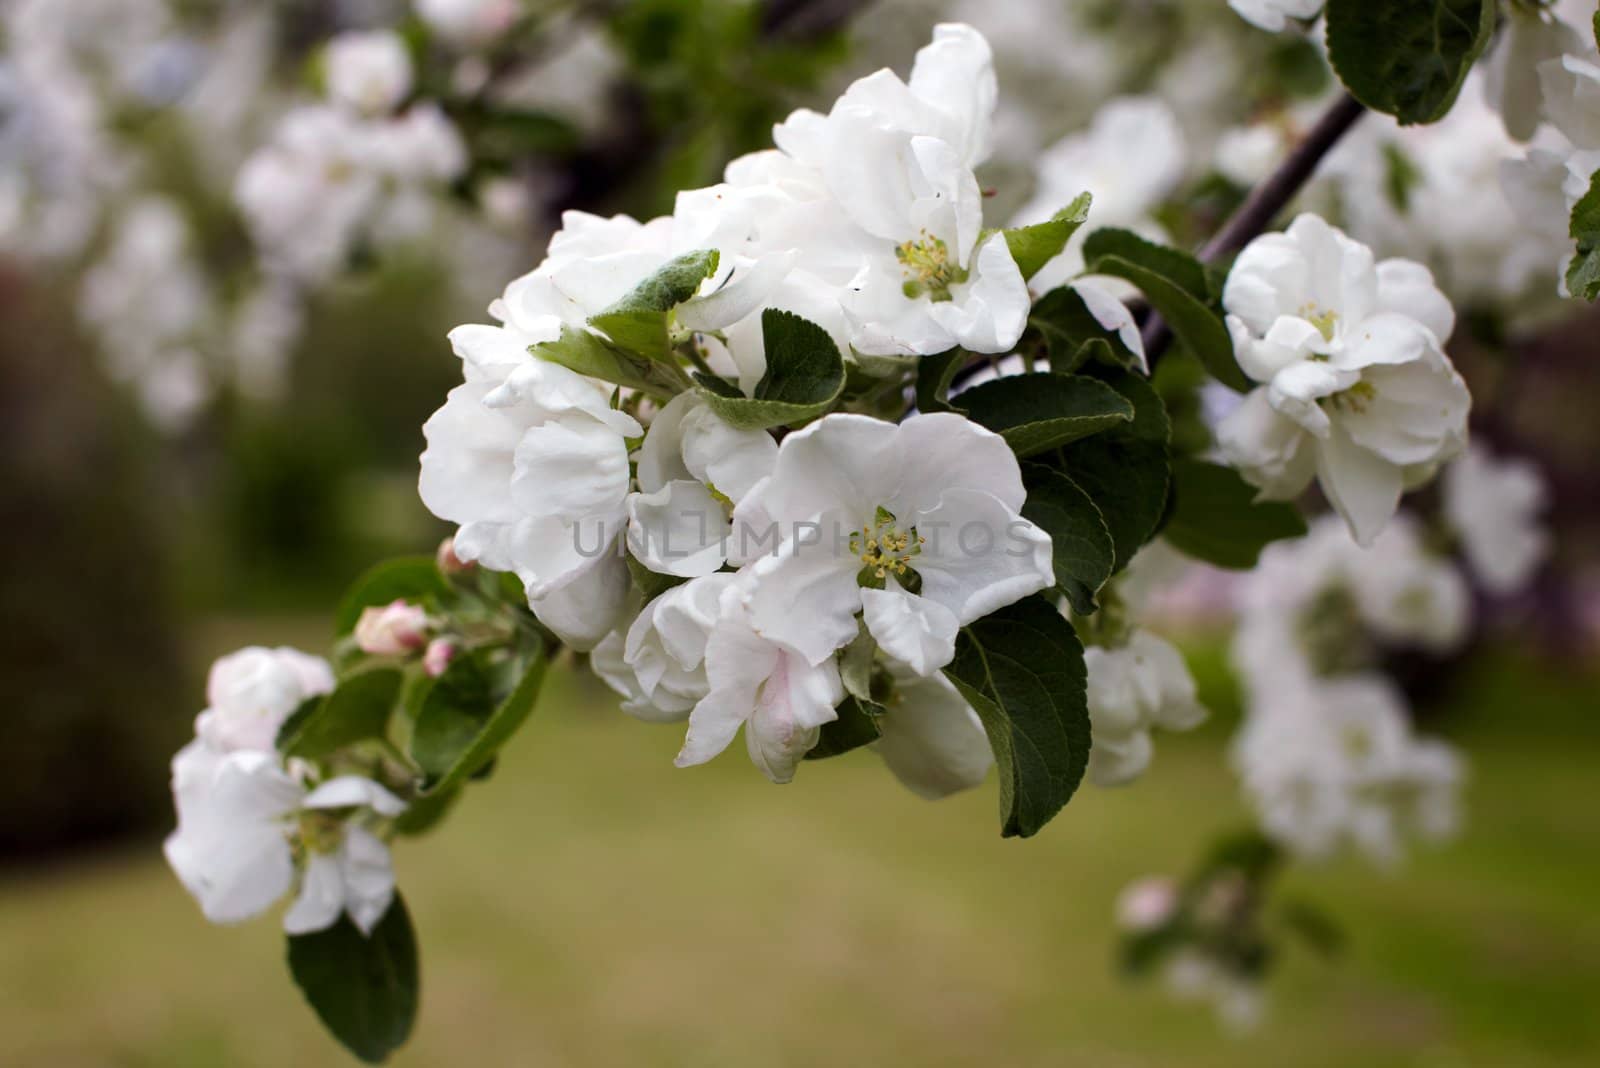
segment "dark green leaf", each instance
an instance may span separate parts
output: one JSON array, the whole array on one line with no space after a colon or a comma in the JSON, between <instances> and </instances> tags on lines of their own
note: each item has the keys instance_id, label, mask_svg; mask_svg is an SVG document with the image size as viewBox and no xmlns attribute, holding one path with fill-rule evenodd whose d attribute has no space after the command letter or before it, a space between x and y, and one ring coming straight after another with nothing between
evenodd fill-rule
<instances>
[{"instance_id":1,"label":"dark green leaf","mask_svg":"<svg viewBox=\"0 0 1600 1068\"><path fill-rule=\"evenodd\" d=\"M367 937L343 914L333 926L318 932L289 936L287 954L292 977L328 1030L360 1060L377 1065L407 1041L414 1023L419 999L418 953L413 928L403 900L397 893L382 919Z\"/></svg>"},{"instance_id":2,"label":"dark green leaf","mask_svg":"<svg viewBox=\"0 0 1600 1068\"><path fill-rule=\"evenodd\" d=\"M309 713L292 718L279 732L278 745L283 755L317 759L345 746L367 739L386 737L389 719L398 702L402 681L402 672L394 666L379 666L348 675L339 681L335 690L321 699Z\"/></svg>"},{"instance_id":3,"label":"dark green leaf","mask_svg":"<svg viewBox=\"0 0 1600 1068\"><path fill-rule=\"evenodd\" d=\"M951 410L946 398L952 379L963 363L967 354L962 348L953 348L945 352L925 357L919 362L915 391L918 411L926 413Z\"/></svg>"},{"instance_id":4,"label":"dark green leaf","mask_svg":"<svg viewBox=\"0 0 1600 1068\"><path fill-rule=\"evenodd\" d=\"M1111 575L1116 557L1111 535L1099 510L1087 494L1062 472L1039 464L1026 464L1023 469L1028 495L1021 514L1049 534L1052 540L1054 570L1057 586L1067 598L1075 612L1086 615L1096 610L1095 594Z\"/></svg>"},{"instance_id":5,"label":"dark green leaf","mask_svg":"<svg viewBox=\"0 0 1600 1068\"><path fill-rule=\"evenodd\" d=\"M804 756L808 760L823 759L839 755L872 743L882 735L876 720L884 712L881 706L848 695L835 709L839 718L822 726L817 744Z\"/></svg>"},{"instance_id":6,"label":"dark green leaf","mask_svg":"<svg viewBox=\"0 0 1600 1068\"><path fill-rule=\"evenodd\" d=\"M1167 446L1170 429L1164 405L1147 380L1130 372L1096 369L1095 374L1130 401L1135 408L1134 422L1064 447L1060 462L1061 470L1089 495L1101 513L1116 549L1115 571L1120 571L1153 535L1165 512L1169 474Z\"/></svg>"},{"instance_id":7,"label":"dark green leaf","mask_svg":"<svg viewBox=\"0 0 1600 1068\"><path fill-rule=\"evenodd\" d=\"M1092 377L1043 372L999 377L960 394L955 402L973 421L1002 435L1018 457L1026 458L1132 421L1134 414L1132 405L1112 388Z\"/></svg>"},{"instance_id":8,"label":"dark green leaf","mask_svg":"<svg viewBox=\"0 0 1600 1068\"><path fill-rule=\"evenodd\" d=\"M386 605L399 598L416 603L431 603L450 594L449 584L439 572L433 557L419 555L397 558L378 564L360 576L344 595L336 615L336 634L343 636L352 632L365 608Z\"/></svg>"},{"instance_id":9,"label":"dark green leaf","mask_svg":"<svg viewBox=\"0 0 1600 1068\"><path fill-rule=\"evenodd\" d=\"M1030 279L1052 259L1061 253L1074 234L1087 220L1092 200L1091 193L1085 192L1046 222L1007 230L1003 232L1012 255L1025 280Z\"/></svg>"},{"instance_id":10,"label":"dark green leaf","mask_svg":"<svg viewBox=\"0 0 1600 1068\"><path fill-rule=\"evenodd\" d=\"M1182 460L1172 464L1173 508L1163 533L1167 540L1185 554L1221 567L1244 570L1254 567L1263 548L1272 541L1303 536L1308 528L1297 508L1291 502L1255 500L1258 492L1229 467L1193 460Z\"/></svg>"},{"instance_id":11,"label":"dark green leaf","mask_svg":"<svg viewBox=\"0 0 1600 1068\"><path fill-rule=\"evenodd\" d=\"M419 683L417 713L411 740L411 753L418 765L432 779L442 778L472 743L493 716L497 701L492 689L492 668L487 651L457 656L440 676L425 683Z\"/></svg>"},{"instance_id":12,"label":"dark green leaf","mask_svg":"<svg viewBox=\"0 0 1600 1068\"><path fill-rule=\"evenodd\" d=\"M495 662L482 652L457 658L422 699L411 742L412 755L430 777L429 794L448 792L466 781L491 761L532 711L547 666L543 649L535 647L530 653Z\"/></svg>"},{"instance_id":13,"label":"dark green leaf","mask_svg":"<svg viewBox=\"0 0 1600 1068\"><path fill-rule=\"evenodd\" d=\"M1034 304L1030 312L1029 325L1045 342L1051 369L1058 372L1072 372L1093 359L1116 366L1129 367L1137 365L1140 359L1124 344L1117 331L1105 329L1090 311L1077 291L1069 286L1062 286L1048 293Z\"/></svg>"},{"instance_id":14,"label":"dark green leaf","mask_svg":"<svg viewBox=\"0 0 1600 1068\"><path fill-rule=\"evenodd\" d=\"M730 395L723 381L697 375L709 406L728 423L741 429L756 430L802 422L826 412L842 392L846 369L837 345L824 328L794 313L769 308L762 312L763 345L768 366L751 399L734 390Z\"/></svg>"},{"instance_id":15,"label":"dark green leaf","mask_svg":"<svg viewBox=\"0 0 1600 1068\"><path fill-rule=\"evenodd\" d=\"M719 260L719 252L713 249L687 253L668 262L615 304L590 318L589 325L603 332L618 348L653 361L671 362L673 358L671 351L669 317L673 309L694 297L702 282L716 272Z\"/></svg>"},{"instance_id":16,"label":"dark green leaf","mask_svg":"<svg viewBox=\"0 0 1600 1068\"><path fill-rule=\"evenodd\" d=\"M1499 6L1496 0L1329 0L1326 7L1326 37L1330 59L1344 84L1365 106L1394 116L1403 124L1435 122L1449 112L1471 67L1491 39Z\"/></svg>"},{"instance_id":17,"label":"dark green leaf","mask_svg":"<svg viewBox=\"0 0 1600 1068\"><path fill-rule=\"evenodd\" d=\"M1082 647L1071 626L1048 600L1036 594L965 627L958 636L955 657L943 671L979 715L993 749L999 773L1002 832L1006 837L1033 835L1067 803L1082 780L1090 749L1090 725L1085 694L1086 676Z\"/></svg>"},{"instance_id":18,"label":"dark green leaf","mask_svg":"<svg viewBox=\"0 0 1600 1068\"><path fill-rule=\"evenodd\" d=\"M1176 250L1153 244L1125 230L1100 230L1090 235L1085 245L1087 273L1116 276L1137 285L1182 343L1192 349L1215 379L1241 392L1252 386L1235 361L1231 338L1222 316L1210 305L1211 293L1204 267L1194 258Z\"/></svg>"},{"instance_id":19,"label":"dark green leaf","mask_svg":"<svg viewBox=\"0 0 1600 1068\"><path fill-rule=\"evenodd\" d=\"M1574 206L1570 222L1570 235L1577 243L1577 252L1568 269L1566 277L1569 292L1575 297L1593 302L1600 293L1600 172L1591 178L1589 189Z\"/></svg>"}]
</instances>

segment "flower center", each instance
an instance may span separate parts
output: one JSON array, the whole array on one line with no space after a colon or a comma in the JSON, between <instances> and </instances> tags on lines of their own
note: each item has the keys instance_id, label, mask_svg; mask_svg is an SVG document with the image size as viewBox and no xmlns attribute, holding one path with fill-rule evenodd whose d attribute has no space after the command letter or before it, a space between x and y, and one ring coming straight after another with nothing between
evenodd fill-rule
<instances>
[{"instance_id":1,"label":"flower center","mask_svg":"<svg viewBox=\"0 0 1600 1068\"><path fill-rule=\"evenodd\" d=\"M309 853L328 854L337 851L343 839L343 822L335 815L327 811L307 809L300 811L298 821L299 839Z\"/></svg>"},{"instance_id":2,"label":"flower center","mask_svg":"<svg viewBox=\"0 0 1600 1068\"><path fill-rule=\"evenodd\" d=\"M901 530L894 515L879 506L872 524L864 524L859 531L851 534L849 543L851 552L859 558L863 565L863 577L882 581L892 574L899 578L905 577L910 570L910 561L919 555L925 540L912 526Z\"/></svg>"},{"instance_id":3,"label":"flower center","mask_svg":"<svg viewBox=\"0 0 1600 1068\"><path fill-rule=\"evenodd\" d=\"M1377 397L1377 390L1370 382L1360 381L1347 389L1328 397L1329 402L1340 411L1355 414L1362 414Z\"/></svg>"},{"instance_id":4,"label":"flower center","mask_svg":"<svg viewBox=\"0 0 1600 1068\"><path fill-rule=\"evenodd\" d=\"M952 260L947 243L941 238L931 236L924 230L920 241L907 241L896 247L896 258L901 263L905 277L903 293L912 300L925 294L935 301L948 301L952 299L950 287L967 280L967 271Z\"/></svg>"},{"instance_id":5,"label":"flower center","mask_svg":"<svg viewBox=\"0 0 1600 1068\"><path fill-rule=\"evenodd\" d=\"M1333 342L1335 327L1338 321L1338 313L1331 310L1323 310L1313 301L1308 301L1299 311L1300 316L1317 328L1325 340L1329 342Z\"/></svg>"}]
</instances>

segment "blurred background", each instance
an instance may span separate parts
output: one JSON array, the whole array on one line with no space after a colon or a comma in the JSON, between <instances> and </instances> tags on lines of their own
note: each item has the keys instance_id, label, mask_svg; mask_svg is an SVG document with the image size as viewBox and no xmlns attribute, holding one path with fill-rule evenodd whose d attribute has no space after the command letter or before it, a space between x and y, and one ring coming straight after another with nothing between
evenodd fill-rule
<instances>
[{"instance_id":1,"label":"blurred background","mask_svg":"<svg viewBox=\"0 0 1600 1068\"><path fill-rule=\"evenodd\" d=\"M824 107L850 79L885 64L903 72L937 20L970 20L993 41L1001 79L1000 145L983 174L1000 217L1093 188L1100 220L1198 243L1311 121L1331 83L1312 40L1254 32L1217 0L632 0L454 5L506 11L491 36L448 20L453 5L374 0L0 0L0 678L8 743L0 747L0 1062L24 1066L346 1064L283 973L277 926L209 927L160 858L171 823L167 761L189 735L211 659L247 643L327 650L330 610L343 586L382 555L430 550L447 531L415 499L420 426L461 372L443 336L536 262L562 210L660 214L677 190L715 182L728 158L769 144L771 123L796 106ZM534 719L442 833L402 845L396 863L424 946L425 994L416 1036L396 1064L1037 1064L1580 1065L1598 1060L1600 828L1590 765L1600 752L1596 530L1600 317L1554 295L1563 235L1538 234L1499 195L1499 161L1517 153L1471 83L1445 125L1408 132L1369 118L1305 194L1378 249L1427 259L1462 312L1451 354L1473 387L1475 436L1541 470L1553 550L1528 589L1508 598L1479 591L1473 636L1449 656L1406 654L1394 664L1421 721L1470 755L1464 834L1387 872L1353 859L1293 868L1285 880L1333 910L1348 933L1336 959L1292 953L1272 980L1264 1022L1248 1036L1117 976L1111 915L1129 880L1190 865L1196 842L1250 822L1226 754L1240 706L1228 659L1228 583L1201 575L1161 624L1188 652L1213 718L1200 732L1165 739L1153 770L1132 790L1087 790L1035 841L999 840L991 788L929 806L905 793L865 753L806 767L802 786L774 791L739 758L675 772L676 731L626 720L610 692L571 662L556 673ZM321 47L335 32L397 26L412 45L416 96L448 119L459 166L390 174L344 215L327 216L328 188L264 206L241 178L263 152L296 149L285 119L322 97ZM284 256L282 219L340 238L313 263Z\"/></svg>"}]
</instances>

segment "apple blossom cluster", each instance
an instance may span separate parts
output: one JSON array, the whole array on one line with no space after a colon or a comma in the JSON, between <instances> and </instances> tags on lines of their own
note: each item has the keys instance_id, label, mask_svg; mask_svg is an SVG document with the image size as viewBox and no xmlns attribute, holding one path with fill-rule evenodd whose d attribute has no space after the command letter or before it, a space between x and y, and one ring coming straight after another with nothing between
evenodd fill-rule
<instances>
[{"instance_id":1,"label":"apple blossom cluster","mask_svg":"<svg viewBox=\"0 0 1600 1068\"><path fill-rule=\"evenodd\" d=\"M207 687L208 707L195 721L196 737L173 759L173 794L179 823L163 847L170 865L213 923L237 923L262 913L293 890L296 897L282 919L290 935L326 929L345 915L363 932L369 932L388 909L394 894L394 878L387 841L394 821L406 804L368 774L324 774L306 761L282 757L275 744L280 731L301 704L335 689L334 673L327 661L292 649L251 647L220 659L212 667Z\"/></svg>"},{"instance_id":2,"label":"apple blossom cluster","mask_svg":"<svg viewBox=\"0 0 1600 1068\"><path fill-rule=\"evenodd\" d=\"M1574 215L1600 168L1600 62L1593 5L1567 2L1551 5L1512 5L1488 70L1487 92L1500 112L1508 135L1528 146L1522 158L1505 161L1501 175L1504 191L1528 229L1544 235L1560 249L1560 294L1594 298L1595 290L1585 279L1574 285L1587 248L1580 242L1578 260L1573 260L1571 240L1580 231Z\"/></svg>"},{"instance_id":3,"label":"apple blossom cluster","mask_svg":"<svg viewBox=\"0 0 1600 1068\"><path fill-rule=\"evenodd\" d=\"M1462 775L1459 757L1444 743L1415 738L1409 724L1409 711L1396 686L1376 671L1378 642L1444 653L1465 640L1471 601L1466 582L1451 563L1428 554L1413 523L1397 520L1366 550L1355 544L1337 522L1323 520L1302 541L1271 546L1241 589L1233 658L1242 680L1249 714L1234 744L1235 764L1265 832L1301 854L1319 858L1349 845L1381 861L1395 859L1404 832L1437 838L1455 830L1456 795Z\"/></svg>"},{"instance_id":4,"label":"apple blossom cluster","mask_svg":"<svg viewBox=\"0 0 1600 1068\"><path fill-rule=\"evenodd\" d=\"M1239 366L1257 385L1216 430L1222 455L1269 499L1293 499L1315 478L1358 542L1370 545L1395 513L1403 492L1428 480L1466 445L1470 393L1442 348L1454 328L1454 310L1425 267L1403 259L1376 262L1373 253L1315 215L1301 215L1283 233L1258 237L1241 253L1229 274L1222 298Z\"/></svg>"},{"instance_id":5,"label":"apple blossom cluster","mask_svg":"<svg viewBox=\"0 0 1600 1068\"><path fill-rule=\"evenodd\" d=\"M330 40L323 54L326 102L295 107L280 118L269 142L246 161L235 180L234 197L261 252L267 273L310 283L322 281L345 266L353 253L364 245L414 240L426 232L434 217L433 193L462 174L467 165L466 149L455 127L436 104L425 101L403 106L413 93L413 63L403 39L391 30L348 32Z\"/></svg>"},{"instance_id":6,"label":"apple blossom cluster","mask_svg":"<svg viewBox=\"0 0 1600 1068\"><path fill-rule=\"evenodd\" d=\"M631 717L684 725L677 766L706 764L738 739L766 779L790 783L804 762L868 748L915 794L935 799L997 778L1003 835L1037 834L1081 784L1124 785L1150 770L1156 730L1190 730L1207 715L1183 656L1144 619L1173 551L1245 571L1234 654L1249 704L1233 757L1263 830L1180 889L1128 902L1128 927L1162 940L1171 980L1242 1020L1255 1012L1264 880L1282 855L1324 856L1349 845L1387 860L1408 834L1439 837L1454 829L1462 767L1453 749L1414 733L1401 692L1375 669L1385 647L1455 648L1471 620L1466 578L1434 545L1453 537L1486 584L1505 592L1528 576L1544 551L1537 477L1467 448L1468 389L1445 353L1456 311L1420 262L1382 259L1314 213L1249 242L1225 276L1164 240L1157 218L1185 175L1186 128L1152 98L1123 98L1050 152L1047 179L1010 229L989 229L977 169L994 148L997 86L989 43L969 25L940 24L905 78L885 69L853 82L826 112L801 109L774 127L773 146L732 160L718 185L678 192L671 214L645 221L568 211L539 265L504 286L487 315L448 334L462 377L425 424L418 489L426 508L456 529L438 555L386 562L359 580L340 606L333 664L253 649L219 663L195 740L173 763L179 823L167 856L211 918L237 920L292 892L290 965L318 1010L317 975L372 959L409 961L392 1027L323 1015L352 1050L381 1059L411 1025L416 957L384 843L429 827L449 810L532 712L546 665L561 647L582 655ZM461 160L442 117L410 100L412 69L398 37L381 33L339 37L326 50L328 102L292 112L238 184L262 247L282 246L290 275L331 271L409 189L448 180ZM1150 380L1152 314L1161 316L1189 363L1237 394L1214 422L1214 449L1178 436L1179 409ZM503 4L435 3L418 12L468 48L492 40L511 16ZM1400 500L1453 462L1443 485L1449 531L1425 532ZM1333 510L1308 529L1294 503L1316 481ZM1307 16L1301 5L1239 2L1259 22Z\"/></svg>"},{"instance_id":7,"label":"apple blossom cluster","mask_svg":"<svg viewBox=\"0 0 1600 1068\"><path fill-rule=\"evenodd\" d=\"M848 349L860 374L962 346L975 353L1010 351L1022 334L1030 295L1003 235L982 236L982 197L971 169L987 155L995 93L987 43L967 26L941 26L905 81L885 71L852 84L827 115L801 110L776 128L777 149L733 161L724 185L681 193L674 216L643 223L570 214L540 267L510 284L490 309L500 325L459 327L450 335L467 379L427 424L420 492L434 514L460 525L455 552L486 567L516 573L540 622L576 648L594 650L593 665L639 718L689 722L679 765L700 764L726 747L742 725L751 759L774 781L787 782L847 693L838 658L862 641L882 652L884 674L906 679L898 698L921 697L917 712L884 714L881 749L891 768L925 794L977 784L989 767L988 743L972 711L938 675L954 656L958 628L1053 584L1050 537L1019 514L1026 496L1016 455L999 435L953 412L919 413L897 424L864 414L831 412L778 439L740 414L772 372L773 325L803 317L830 348ZM540 355L675 262L712 247L718 264L674 315L692 360L731 385L732 408L700 390L682 390L661 405L630 389L625 395Z\"/></svg>"}]
</instances>

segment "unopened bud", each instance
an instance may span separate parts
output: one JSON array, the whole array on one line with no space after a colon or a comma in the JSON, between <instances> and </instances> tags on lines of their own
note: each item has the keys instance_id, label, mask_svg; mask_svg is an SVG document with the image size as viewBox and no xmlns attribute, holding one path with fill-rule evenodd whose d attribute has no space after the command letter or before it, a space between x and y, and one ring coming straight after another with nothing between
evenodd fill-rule
<instances>
[{"instance_id":1,"label":"unopened bud","mask_svg":"<svg viewBox=\"0 0 1600 1068\"><path fill-rule=\"evenodd\" d=\"M447 576L467 573L476 567L475 563L462 560L455 552L454 536L444 539L440 544L436 553L436 563L440 571Z\"/></svg>"},{"instance_id":2,"label":"unopened bud","mask_svg":"<svg viewBox=\"0 0 1600 1068\"><path fill-rule=\"evenodd\" d=\"M1163 877L1147 877L1128 885L1118 897L1116 908L1118 925L1123 930L1135 933L1147 931L1160 927L1171 918L1178 904L1178 889L1171 879Z\"/></svg>"},{"instance_id":3,"label":"unopened bud","mask_svg":"<svg viewBox=\"0 0 1600 1068\"><path fill-rule=\"evenodd\" d=\"M428 644L423 656L423 669L430 678L436 678L442 675L460 651L456 643L448 638L437 638Z\"/></svg>"},{"instance_id":4,"label":"unopened bud","mask_svg":"<svg viewBox=\"0 0 1600 1068\"><path fill-rule=\"evenodd\" d=\"M355 627L354 636L357 646L364 652L372 655L393 656L407 655L422 649L427 642L428 619L425 610L400 598L385 606L365 608Z\"/></svg>"}]
</instances>

